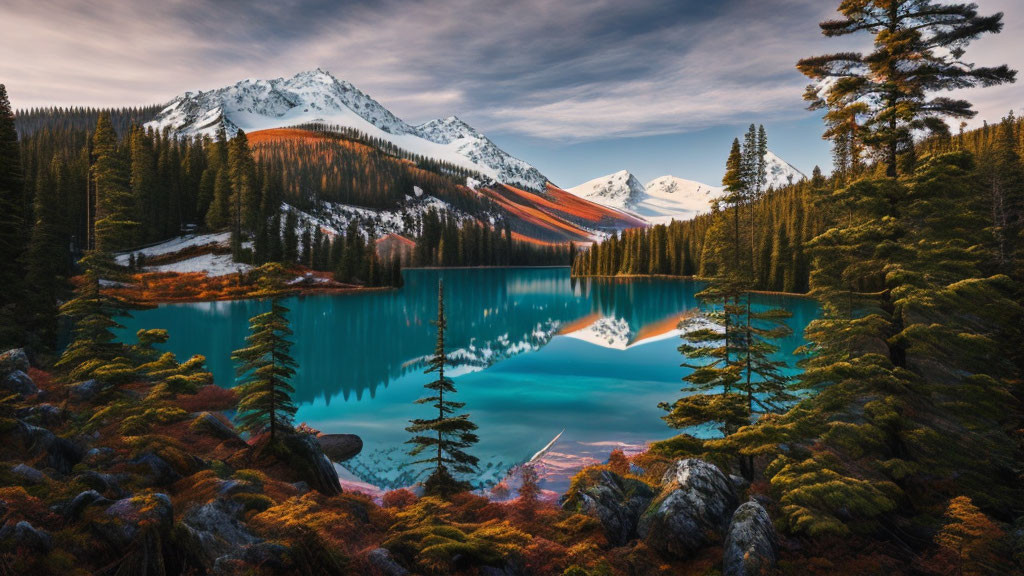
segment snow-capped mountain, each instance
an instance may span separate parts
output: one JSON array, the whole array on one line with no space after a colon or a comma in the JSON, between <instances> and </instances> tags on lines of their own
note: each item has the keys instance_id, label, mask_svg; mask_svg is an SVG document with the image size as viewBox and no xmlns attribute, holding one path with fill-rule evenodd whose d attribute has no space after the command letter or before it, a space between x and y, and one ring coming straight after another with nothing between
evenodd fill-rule
<instances>
[{"instance_id":1,"label":"snow-capped mountain","mask_svg":"<svg viewBox=\"0 0 1024 576\"><path fill-rule=\"evenodd\" d=\"M663 176L643 185L637 178L627 171L621 171L611 175L593 180L567 190L568 192L590 201L633 214L650 223L666 223L674 219L680 220L687 219L710 209L710 202L722 192L722 188L709 186L701 183L672 176Z\"/></svg>"},{"instance_id":2,"label":"snow-capped mountain","mask_svg":"<svg viewBox=\"0 0 1024 576\"><path fill-rule=\"evenodd\" d=\"M630 172L623 170L610 175L595 179L566 190L574 195L599 204L633 214L652 224L666 223L672 220L685 220L710 210L712 201L723 194L724 188L669 175L657 178L643 185ZM769 150L766 157L767 169L767 179L766 188L779 188L806 178L804 174Z\"/></svg>"},{"instance_id":3,"label":"snow-capped mountain","mask_svg":"<svg viewBox=\"0 0 1024 576\"><path fill-rule=\"evenodd\" d=\"M790 164L779 157L774 153L769 150L766 155L767 167L767 188L780 188L800 181L806 179L806 175Z\"/></svg>"},{"instance_id":4,"label":"snow-capped mountain","mask_svg":"<svg viewBox=\"0 0 1024 576\"><path fill-rule=\"evenodd\" d=\"M496 181L535 190L543 190L547 180L537 169L503 151L485 136L454 116L413 126L400 119L381 104L346 81L339 80L322 69L298 73L293 78L266 80L246 79L232 86L207 91L187 92L177 97L145 127L157 130L168 129L180 135L213 135L222 124L230 136L240 128L246 132L309 123L321 123L356 129L370 136L383 139L406 151L447 162L482 174Z\"/></svg>"},{"instance_id":5,"label":"snow-capped mountain","mask_svg":"<svg viewBox=\"0 0 1024 576\"><path fill-rule=\"evenodd\" d=\"M644 198L645 187L636 177L626 170L623 170L604 177L594 179L567 190L569 192L581 198L613 208L623 210L630 210Z\"/></svg>"}]
</instances>

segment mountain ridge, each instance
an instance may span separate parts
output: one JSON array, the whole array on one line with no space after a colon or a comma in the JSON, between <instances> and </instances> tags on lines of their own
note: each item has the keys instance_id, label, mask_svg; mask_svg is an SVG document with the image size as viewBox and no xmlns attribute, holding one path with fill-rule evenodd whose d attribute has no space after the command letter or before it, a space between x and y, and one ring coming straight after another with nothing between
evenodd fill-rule
<instances>
[{"instance_id":1,"label":"mountain ridge","mask_svg":"<svg viewBox=\"0 0 1024 576\"><path fill-rule=\"evenodd\" d=\"M408 152L443 161L477 172L495 181L542 191L549 180L530 164L504 151L476 129L455 116L432 120L415 126L407 123L371 97L346 81L340 80L320 67L291 77L268 80L246 79L229 86L203 91L189 91L177 96L144 127L159 131L166 130L181 136L213 136L222 125L230 137L240 129L247 132L315 123L348 127L387 141Z\"/></svg>"}]
</instances>

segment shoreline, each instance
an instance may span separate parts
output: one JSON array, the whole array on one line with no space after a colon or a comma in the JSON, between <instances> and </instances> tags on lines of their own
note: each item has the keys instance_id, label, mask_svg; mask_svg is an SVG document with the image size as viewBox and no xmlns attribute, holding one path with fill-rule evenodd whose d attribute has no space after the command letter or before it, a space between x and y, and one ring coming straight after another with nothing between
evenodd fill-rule
<instances>
[{"instance_id":1,"label":"shoreline","mask_svg":"<svg viewBox=\"0 0 1024 576\"><path fill-rule=\"evenodd\" d=\"M709 279L693 276L662 274L620 274L618 275L596 275L572 276L572 278L577 280L592 279L646 279L651 278L681 280L685 280L699 282L708 282ZM763 295L771 295L791 297L815 300L814 296L808 293L802 293L779 291L755 290L750 290L749 293Z\"/></svg>"}]
</instances>

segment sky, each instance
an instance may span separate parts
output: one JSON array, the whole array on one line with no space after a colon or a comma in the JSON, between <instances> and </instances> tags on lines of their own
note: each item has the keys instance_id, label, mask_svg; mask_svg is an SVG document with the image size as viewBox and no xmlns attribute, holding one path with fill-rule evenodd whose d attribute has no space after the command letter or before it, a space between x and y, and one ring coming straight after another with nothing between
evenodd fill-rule
<instances>
[{"instance_id":1,"label":"sky","mask_svg":"<svg viewBox=\"0 0 1024 576\"><path fill-rule=\"evenodd\" d=\"M644 182L667 173L712 184L719 183L730 143L751 123L765 124L772 150L807 174L817 164L827 172L831 165L828 143L821 140L820 115L807 111L801 97L807 81L793 66L800 57L864 47L865 38L825 39L816 24L835 15L836 0L185 0L4 0L0 5L0 82L5 83L15 108L57 105L117 106L162 103L187 90L218 88L246 78L277 78L320 67L352 83L412 124L455 114L484 133L505 150L533 164L558 185L566 187L626 168ZM975 41L966 57L980 65L1006 64L1024 70L1024 9L1019 0L976 0L982 13L1006 12L1004 33ZM978 119L992 122L1024 104L1024 90L1013 85L971 91L967 97L977 105Z\"/></svg>"}]
</instances>

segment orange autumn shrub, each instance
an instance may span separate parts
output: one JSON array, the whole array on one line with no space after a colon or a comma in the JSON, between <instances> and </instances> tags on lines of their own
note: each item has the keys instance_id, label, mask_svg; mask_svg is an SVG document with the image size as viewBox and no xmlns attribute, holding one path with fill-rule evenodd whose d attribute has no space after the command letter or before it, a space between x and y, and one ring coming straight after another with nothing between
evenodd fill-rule
<instances>
[{"instance_id":1,"label":"orange autumn shrub","mask_svg":"<svg viewBox=\"0 0 1024 576\"><path fill-rule=\"evenodd\" d=\"M416 502L417 496L411 491L405 488L386 492L382 498L382 504L384 508L393 508L402 509Z\"/></svg>"},{"instance_id":2,"label":"orange autumn shrub","mask_svg":"<svg viewBox=\"0 0 1024 576\"><path fill-rule=\"evenodd\" d=\"M237 395L233 390L210 384L202 387L195 394L179 396L176 400L177 404L186 412L219 411L233 409L237 402Z\"/></svg>"}]
</instances>

